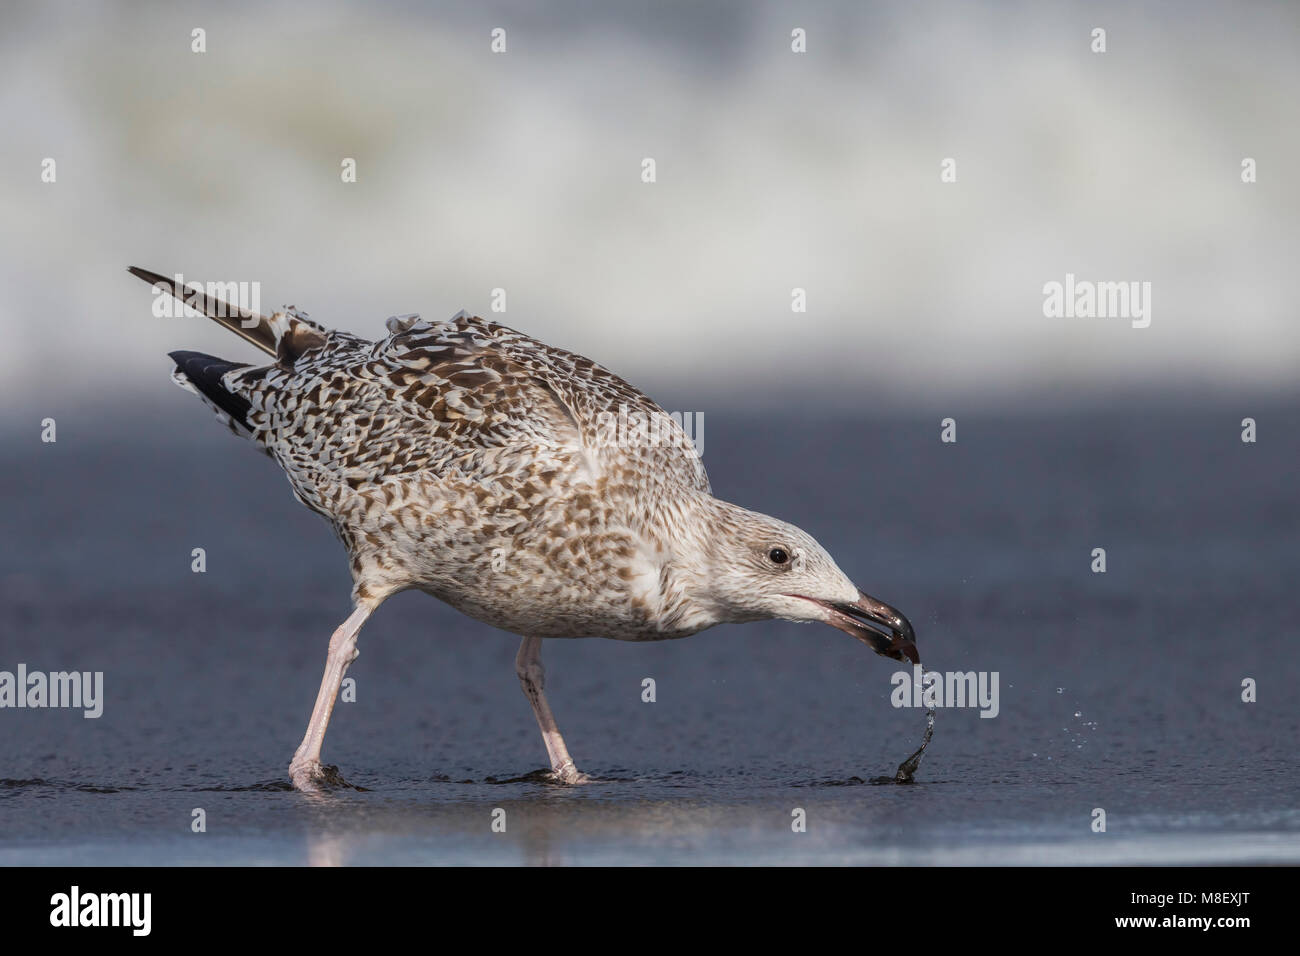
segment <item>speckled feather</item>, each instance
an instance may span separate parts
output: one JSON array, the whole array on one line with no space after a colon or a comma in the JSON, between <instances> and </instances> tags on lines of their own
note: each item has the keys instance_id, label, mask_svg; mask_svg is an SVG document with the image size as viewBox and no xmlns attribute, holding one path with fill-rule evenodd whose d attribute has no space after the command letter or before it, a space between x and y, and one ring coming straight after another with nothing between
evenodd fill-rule
<instances>
[{"instance_id":1,"label":"speckled feather","mask_svg":"<svg viewBox=\"0 0 1300 956\"><path fill-rule=\"evenodd\" d=\"M712 502L706 473L690 439L660 406L617 376L583 356L546 345L508 327L464 314L443 323L414 322L375 342L322 328L295 311L274 314L279 361L269 366L236 368L222 375L221 386L250 405L242 423L217 408L221 417L267 452L282 466L298 499L330 520L349 553L357 602L373 604L402 589L421 588L478 619L518 633L547 637L603 636L635 640L684 636L697 630L687 607L674 607L674 588L662 578L666 555L692 519L692 505ZM621 441L612 423L621 412L657 420L657 441Z\"/></svg>"}]
</instances>

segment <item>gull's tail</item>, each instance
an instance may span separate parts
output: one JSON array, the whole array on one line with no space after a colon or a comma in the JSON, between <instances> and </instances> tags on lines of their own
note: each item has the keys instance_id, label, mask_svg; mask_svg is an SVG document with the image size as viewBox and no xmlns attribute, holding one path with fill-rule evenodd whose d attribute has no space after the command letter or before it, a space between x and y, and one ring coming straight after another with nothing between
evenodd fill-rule
<instances>
[{"instance_id":1,"label":"gull's tail","mask_svg":"<svg viewBox=\"0 0 1300 956\"><path fill-rule=\"evenodd\" d=\"M266 317L207 295L200 289L182 285L168 277L136 267L129 267L129 272L174 297L183 304L203 313L216 322L277 359L277 364L290 368L297 358L310 349L319 347L327 342L327 330L290 307Z\"/></svg>"},{"instance_id":2,"label":"gull's tail","mask_svg":"<svg viewBox=\"0 0 1300 956\"><path fill-rule=\"evenodd\" d=\"M184 305L192 307L269 354L276 355L278 339L270 319L204 294L201 290L179 286L175 280L153 272L135 267L129 267L129 272L156 287L170 294Z\"/></svg>"}]
</instances>

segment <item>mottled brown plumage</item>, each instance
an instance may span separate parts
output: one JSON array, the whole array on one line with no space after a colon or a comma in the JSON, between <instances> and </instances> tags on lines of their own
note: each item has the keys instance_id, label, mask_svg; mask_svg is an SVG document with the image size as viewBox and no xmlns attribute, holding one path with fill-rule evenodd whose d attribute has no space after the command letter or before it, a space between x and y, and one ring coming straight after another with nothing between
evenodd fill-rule
<instances>
[{"instance_id":1,"label":"mottled brown plumage","mask_svg":"<svg viewBox=\"0 0 1300 956\"><path fill-rule=\"evenodd\" d=\"M782 618L831 622L892 658L916 657L910 627L899 613L862 595L811 536L790 525L715 499L693 442L662 408L616 375L583 356L546 345L508 327L465 314L433 324L411 316L389 319L387 336L374 342L323 327L288 308L266 319L239 312L237 332L275 358L269 366L238 365L198 353L176 352L175 381L204 398L235 433L246 437L281 464L298 499L330 521L349 553L357 612L335 634L317 708L290 772L296 786L310 789L328 777L318 762L320 744L342 673L355 654L355 636L366 616L389 595L412 587L432 594L474 618L524 636L517 670L536 712L556 775L566 781L579 779L541 692L540 639L598 636L637 641L683 637L720 622ZM134 273L178 297L187 294L164 276L133 269ZM233 329L214 300L185 300Z\"/></svg>"}]
</instances>

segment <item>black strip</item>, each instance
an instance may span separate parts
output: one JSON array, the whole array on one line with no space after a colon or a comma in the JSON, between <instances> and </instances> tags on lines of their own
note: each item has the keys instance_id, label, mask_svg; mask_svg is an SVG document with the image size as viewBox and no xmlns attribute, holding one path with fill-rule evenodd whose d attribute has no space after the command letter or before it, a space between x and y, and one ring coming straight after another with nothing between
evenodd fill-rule
<instances>
[{"instance_id":1,"label":"black strip","mask_svg":"<svg viewBox=\"0 0 1300 956\"><path fill-rule=\"evenodd\" d=\"M248 429L247 415L252 406L248 400L225 389L221 383L221 378L230 370L250 367L246 364L234 363L206 354L190 351L176 351L168 354L176 363L178 369L205 397L233 419Z\"/></svg>"}]
</instances>

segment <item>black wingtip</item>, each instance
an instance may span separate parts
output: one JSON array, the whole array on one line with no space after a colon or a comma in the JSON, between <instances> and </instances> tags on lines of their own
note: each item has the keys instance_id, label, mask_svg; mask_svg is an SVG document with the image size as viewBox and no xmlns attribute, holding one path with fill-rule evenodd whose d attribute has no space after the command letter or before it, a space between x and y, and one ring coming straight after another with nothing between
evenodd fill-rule
<instances>
[{"instance_id":1,"label":"black wingtip","mask_svg":"<svg viewBox=\"0 0 1300 956\"><path fill-rule=\"evenodd\" d=\"M167 353L175 363L178 371L186 377L207 399L241 425L248 427L247 415L252 405L246 398L228 391L220 381L228 371L248 367L247 363L234 363L200 352L180 350Z\"/></svg>"}]
</instances>

